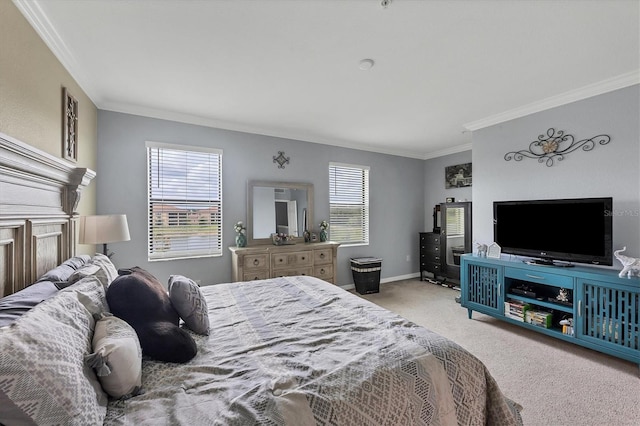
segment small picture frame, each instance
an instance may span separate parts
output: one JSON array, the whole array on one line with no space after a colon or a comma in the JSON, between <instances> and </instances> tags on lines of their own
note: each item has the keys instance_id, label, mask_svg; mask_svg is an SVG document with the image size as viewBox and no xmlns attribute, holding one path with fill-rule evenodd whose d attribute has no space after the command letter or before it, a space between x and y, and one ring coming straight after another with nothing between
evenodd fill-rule
<instances>
[{"instance_id":1,"label":"small picture frame","mask_svg":"<svg viewBox=\"0 0 640 426\"><path fill-rule=\"evenodd\" d=\"M312 232L310 236L310 241L313 242L318 242L318 234L316 232Z\"/></svg>"},{"instance_id":2,"label":"small picture frame","mask_svg":"<svg viewBox=\"0 0 640 426\"><path fill-rule=\"evenodd\" d=\"M501 255L501 248L498 244L494 242L488 246L487 251L486 257L489 258L500 259Z\"/></svg>"},{"instance_id":3,"label":"small picture frame","mask_svg":"<svg viewBox=\"0 0 640 426\"><path fill-rule=\"evenodd\" d=\"M451 197L447 197L446 199L446 203L451 203L455 202L455 198Z\"/></svg>"}]
</instances>

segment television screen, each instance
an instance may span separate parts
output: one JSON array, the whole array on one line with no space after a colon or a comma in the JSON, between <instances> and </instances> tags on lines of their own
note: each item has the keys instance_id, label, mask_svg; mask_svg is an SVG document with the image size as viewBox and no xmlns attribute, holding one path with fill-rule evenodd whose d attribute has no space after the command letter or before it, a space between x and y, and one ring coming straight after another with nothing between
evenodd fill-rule
<instances>
[{"instance_id":1,"label":"television screen","mask_svg":"<svg viewBox=\"0 0 640 426\"><path fill-rule=\"evenodd\" d=\"M494 240L501 248L503 253L533 257L551 261L555 260L573 262L612 265L612 198L584 198L578 199L511 201L494 202Z\"/></svg>"}]
</instances>

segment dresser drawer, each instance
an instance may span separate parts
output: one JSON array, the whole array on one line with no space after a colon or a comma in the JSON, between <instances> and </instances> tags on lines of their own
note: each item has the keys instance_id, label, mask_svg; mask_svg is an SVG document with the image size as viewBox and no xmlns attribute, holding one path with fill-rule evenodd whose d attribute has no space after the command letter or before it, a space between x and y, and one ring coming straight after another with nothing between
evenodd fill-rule
<instances>
[{"instance_id":1,"label":"dresser drawer","mask_svg":"<svg viewBox=\"0 0 640 426\"><path fill-rule=\"evenodd\" d=\"M243 277L243 281L249 281L267 279L269 278L269 271L265 269L266 270L246 271L244 272Z\"/></svg>"},{"instance_id":2,"label":"dresser drawer","mask_svg":"<svg viewBox=\"0 0 640 426\"><path fill-rule=\"evenodd\" d=\"M248 270L253 269L260 269L268 267L268 254L257 254L253 255L245 255L244 257L243 264L244 268Z\"/></svg>"},{"instance_id":3,"label":"dresser drawer","mask_svg":"<svg viewBox=\"0 0 640 426\"><path fill-rule=\"evenodd\" d=\"M301 251L303 252L281 253L275 253L271 255L272 268L283 268L302 266L308 266L312 265L312 253L309 251Z\"/></svg>"},{"instance_id":4,"label":"dresser drawer","mask_svg":"<svg viewBox=\"0 0 640 426\"><path fill-rule=\"evenodd\" d=\"M329 280L333 278L333 267L332 263L327 265L315 265L313 269L313 276L325 280Z\"/></svg>"},{"instance_id":5,"label":"dresser drawer","mask_svg":"<svg viewBox=\"0 0 640 426\"><path fill-rule=\"evenodd\" d=\"M441 251L441 250L440 246L426 245L422 251L425 255L429 256L429 255L433 256L435 255L439 256Z\"/></svg>"},{"instance_id":6,"label":"dresser drawer","mask_svg":"<svg viewBox=\"0 0 640 426\"><path fill-rule=\"evenodd\" d=\"M327 249L318 249L313 251L314 265L325 264L331 264L333 261L333 250L329 248Z\"/></svg>"},{"instance_id":7,"label":"dresser drawer","mask_svg":"<svg viewBox=\"0 0 640 426\"><path fill-rule=\"evenodd\" d=\"M273 273L274 277L293 276L297 276L301 275L312 276L313 272L313 267L300 267L298 268L284 269L278 270L274 270Z\"/></svg>"},{"instance_id":8,"label":"dresser drawer","mask_svg":"<svg viewBox=\"0 0 640 426\"><path fill-rule=\"evenodd\" d=\"M426 266L425 270L432 272L440 272L442 269L442 267L440 263L427 263Z\"/></svg>"},{"instance_id":9,"label":"dresser drawer","mask_svg":"<svg viewBox=\"0 0 640 426\"><path fill-rule=\"evenodd\" d=\"M573 278L574 277L554 274L549 272L528 270L518 268L506 267L504 270L504 274L505 278L512 278L524 281L537 283L568 289L573 289L574 285L573 282Z\"/></svg>"},{"instance_id":10,"label":"dresser drawer","mask_svg":"<svg viewBox=\"0 0 640 426\"><path fill-rule=\"evenodd\" d=\"M428 234L421 237L421 245L427 245L431 244L432 245L439 245L440 243L441 238L440 234Z\"/></svg>"}]
</instances>

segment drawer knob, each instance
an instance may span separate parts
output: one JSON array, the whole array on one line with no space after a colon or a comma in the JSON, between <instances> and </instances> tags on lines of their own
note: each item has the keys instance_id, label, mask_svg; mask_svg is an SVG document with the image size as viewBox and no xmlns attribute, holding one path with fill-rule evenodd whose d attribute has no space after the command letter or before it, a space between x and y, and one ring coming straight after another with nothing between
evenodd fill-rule
<instances>
[{"instance_id":1,"label":"drawer knob","mask_svg":"<svg viewBox=\"0 0 640 426\"><path fill-rule=\"evenodd\" d=\"M324 259L325 255L324 253L320 253L319 257L322 259Z\"/></svg>"},{"instance_id":2,"label":"drawer knob","mask_svg":"<svg viewBox=\"0 0 640 426\"><path fill-rule=\"evenodd\" d=\"M253 265L254 264L255 266L259 265L259 261L258 259L254 259Z\"/></svg>"},{"instance_id":3,"label":"drawer knob","mask_svg":"<svg viewBox=\"0 0 640 426\"><path fill-rule=\"evenodd\" d=\"M304 260L305 260L305 256L302 256L301 259Z\"/></svg>"},{"instance_id":4,"label":"drawer knob","mask_svg":"<svg viewBox=\"0 0 640 426\"><path fill-rule=\"evenodd\" d=\"M280 257L279 262L283 262L283 259L281 258Z\"/></svg>"},{"instance_id":5,"label":"drawer knob","mask_svg":"<svg viewBox=\"0 0 640 426\"><path fill-rule=\"evenodd\" d=\"M325 271L323 267L320 271L321 274L325 274Z\"/></svg>"}]
</instances>

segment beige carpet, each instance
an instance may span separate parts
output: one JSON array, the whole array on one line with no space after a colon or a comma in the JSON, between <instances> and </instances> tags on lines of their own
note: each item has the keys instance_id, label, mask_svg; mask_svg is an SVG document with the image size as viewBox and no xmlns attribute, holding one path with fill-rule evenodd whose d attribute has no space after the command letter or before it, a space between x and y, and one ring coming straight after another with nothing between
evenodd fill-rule
<instances>
[{"instance_id":1,"label":"beige carpet","mask_svg":"<svg viewBox=\"0 0 640 426\"><path fill-rule=\"evenodd\" d=\"M461 292L414 279L382 284L379 293L360 296L458 343L483 361L500 386L505 395L523 406L522 416L525 425L555 426L568 425L609 425L613 426L640 425L640 378L638 365L509 324L474 311L472 320L468 320L467 311L453 300Z\"/></svg>"}]
</instances>

